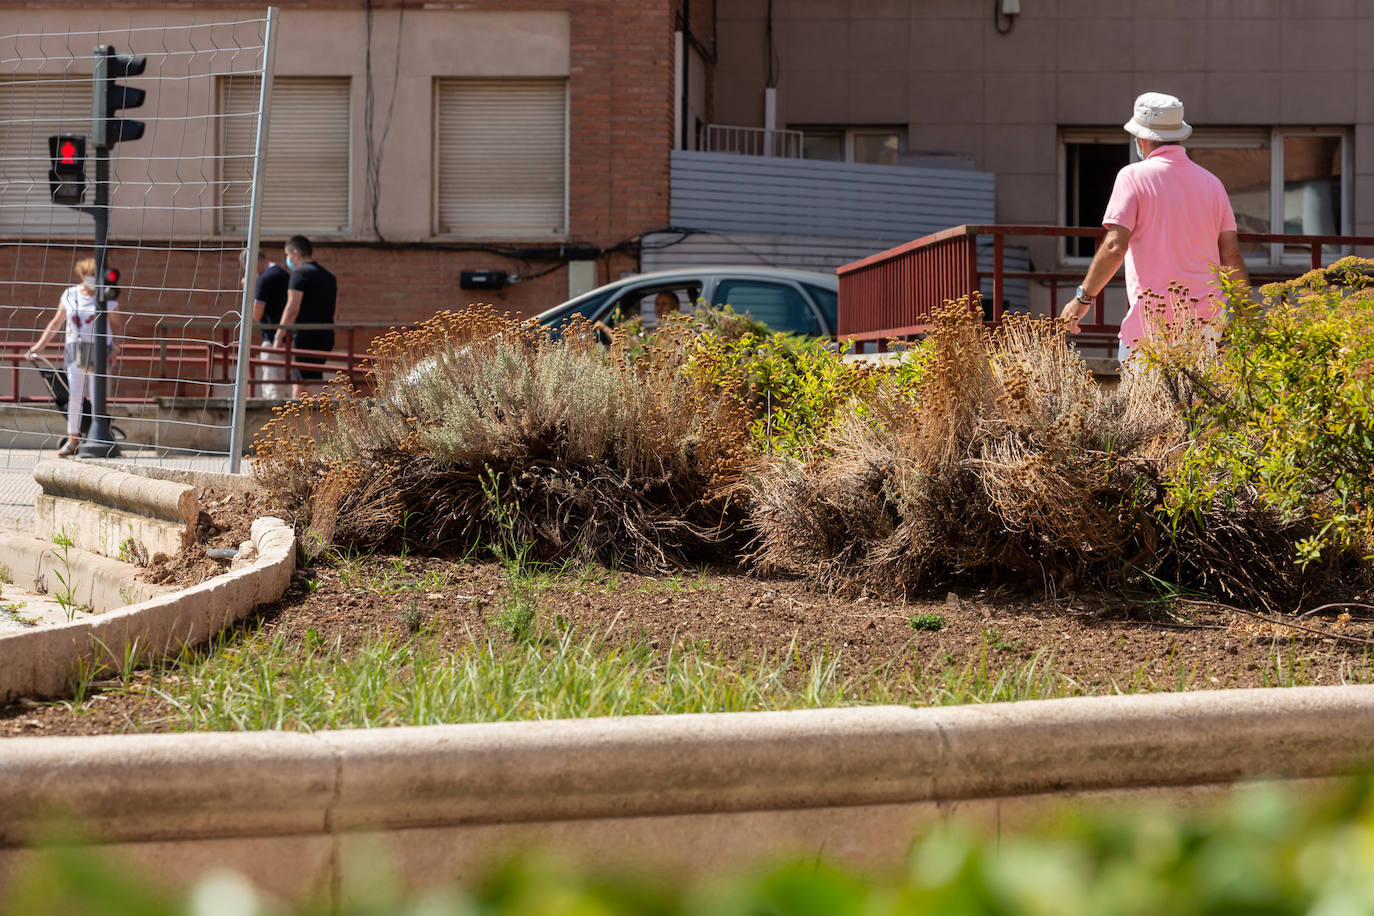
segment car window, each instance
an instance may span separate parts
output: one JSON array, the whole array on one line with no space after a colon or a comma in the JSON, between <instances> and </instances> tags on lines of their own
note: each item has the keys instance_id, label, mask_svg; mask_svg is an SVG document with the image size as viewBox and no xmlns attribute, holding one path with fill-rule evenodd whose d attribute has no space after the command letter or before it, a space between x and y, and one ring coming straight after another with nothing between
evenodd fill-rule
<instances>
[{"instance_id":1,"label":"car window","mask_svg":"<svg viewBox=\"0 0 1374 916\"><path fill-rule=\"evenodd\" d=\"M838 326L838 299L836 291L807 282L804 286L810 294L830 327L830 332L834 333Z\"/></svg>"},{"instance_id":2,"label":"car window","mask_svg":"<svg viewBox=\"0 0 1374 916\"><path fill-rule=\"evenodd\" d=\"M701 284L695 280L668 285L661 284L650 287L638 287L621 295L608 310L603 322L611 326L640 317L646 327L653 328L666 314L691 309L701 294Z\"/></svg>"},{"instance_id":3,"label":"car window","mask_svg":"<svg viewBox=\"0 0 1374 916\"><path fill-rule=\"evenodd\" d=\"M768 282L725 279L719 283L713 297L713 305L718 307L728 304L738 313L747 314L776 331L815 335L821 334L822 330L802 294L790 285Z\"/></svg>"}]
</instances>

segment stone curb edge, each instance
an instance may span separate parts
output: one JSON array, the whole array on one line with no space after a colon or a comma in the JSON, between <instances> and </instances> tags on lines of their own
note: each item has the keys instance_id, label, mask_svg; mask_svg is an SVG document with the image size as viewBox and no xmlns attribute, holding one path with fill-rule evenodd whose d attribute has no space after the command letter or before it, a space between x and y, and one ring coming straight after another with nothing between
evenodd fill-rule
<instances>
[{"instance_id":1,"label":"stone curb edge","mask_svg":"<svg viewBox=\"0 0 1374 916\"><path fill-rule=\"evenodd\" d=\"M296 564L294 531L279 518L263 517L253 521L250 538L258 553L252 564L186 588L78 621L0 637L0 703L28 696L59 696L67 689L74 672L82 665L108 664L121 668L127 657L142 663L178 652L185 646L200 644L261 605L280 598L289 585ZM0 752L0 780L7 771L8 755Z\"/></svg>"},{"instance_id":2,"label":"stone curb edge","mask_svg":"<svg viewBox=\"0 0 1374 916\"><path fill-rule=\"evenodd\" d=\"M1374 762L1374 685L1236 690L1083 698L943 708L869 707L782 712L656 716L297 733L263 732L0 739L0 848L24 845L52 811L74 815L91 838L111 842L348 833L354 831L872 805L1159 787L1213 786L1260 778L1306 779L1353 773Z\"/></svg>"}]
</instances>

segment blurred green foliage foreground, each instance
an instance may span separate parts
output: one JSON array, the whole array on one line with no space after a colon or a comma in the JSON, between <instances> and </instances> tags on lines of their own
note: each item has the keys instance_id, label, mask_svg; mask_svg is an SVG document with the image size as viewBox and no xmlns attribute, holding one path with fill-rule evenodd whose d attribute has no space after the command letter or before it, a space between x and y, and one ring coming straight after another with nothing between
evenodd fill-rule
<instances>
[{"instance_id":1,"label":"blurred green foliage foreground","mask_svg":"<svg viewBox=\"0 0 1374 916\"><path fill-rule=\"evenodd\" d=\"M205 916L294 913L391 914L558 914L596 916L658 914L880 916L887 914L1052 914L1056 916L1134 914L1316 914L1336 916L1374 912L1374 790L1364 779L1318 799L1262 788L1239 792L1226 805L1205 813L1177 813L1157 809L1075 818L1040 829L999 838L944 829L917 840L904 872L864 875L817 859L783 865L750 874L689 884L571 866L536 857L521 858L491 871L469 888L407 895L379 881L361 888L344 881L340 899L294 909L257 892L247 881L225 873L206 876L183 897L168 897L93 854L68 847L51 849L7 890L0 912L26 916L71 913L95 916L186 914Z\"/></svg>"}]
</instances>

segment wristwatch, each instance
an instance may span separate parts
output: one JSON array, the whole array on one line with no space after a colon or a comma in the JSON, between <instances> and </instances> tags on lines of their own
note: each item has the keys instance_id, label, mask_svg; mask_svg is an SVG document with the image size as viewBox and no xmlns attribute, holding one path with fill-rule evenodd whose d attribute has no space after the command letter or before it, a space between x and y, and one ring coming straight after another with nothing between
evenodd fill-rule
<instances>
[{"instance_id":1,"label":"wristwatch","mask_svg":"<svg viewBox=\"0 0 1374 916\"><path fill-rule=\"evenodd\" d=\"M1093 298L1086 293L1085 288L1081 285L1079 285L1076 290L1075 298L1080 302L1089 305L1093 303Z\"/></svg>"}]
</instances>

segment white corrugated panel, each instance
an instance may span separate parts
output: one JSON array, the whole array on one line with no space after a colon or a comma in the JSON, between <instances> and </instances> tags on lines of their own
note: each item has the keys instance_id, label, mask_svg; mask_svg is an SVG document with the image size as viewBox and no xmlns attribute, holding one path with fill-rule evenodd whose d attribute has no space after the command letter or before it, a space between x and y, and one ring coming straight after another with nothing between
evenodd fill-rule
<instances>
[{"instance_id":1,"label":"white corrugated panel","mask_svg":"<svg viewBox=\"0 0 1374 916\"><path fill-rule=\"evenodd\" d=\"M561 236L566 234L567 137L565 80L521 79L439 79L436 95L437 230L439 234L499 238Z\"/></svg>"},{"instance_id":2,"label":"white corrugated panel","mask_svg":"<svg viewBox=\"0 0 1374 916\"><path fill-rule=\"evenodd\" d=\"M4 76L0 81L0 235L91 234L94 221L71 208L51 203L48 179L50 165L48 141L49 135L69 134L85 136L90 133L91 85L89 74L72 74L69 78ZM87 148L86 201L92 200L95 174L94 150Z\"/></svg>"},{"instance_id":3,"label":"white corrugated panel","mask_svg":"<svg viewBox=\"0 0 1374 916\"><path fill-rule=\"evenodd\" d=\"M349 77L278 77L274 79L262 194L261 234L276 235L347 232L350 228L350 183L351 118ZM247 229L260 83L257 77L224 77L220 81L222 175L225 185L224 232L246 233Z\"/></svg>"}]
</instances>

